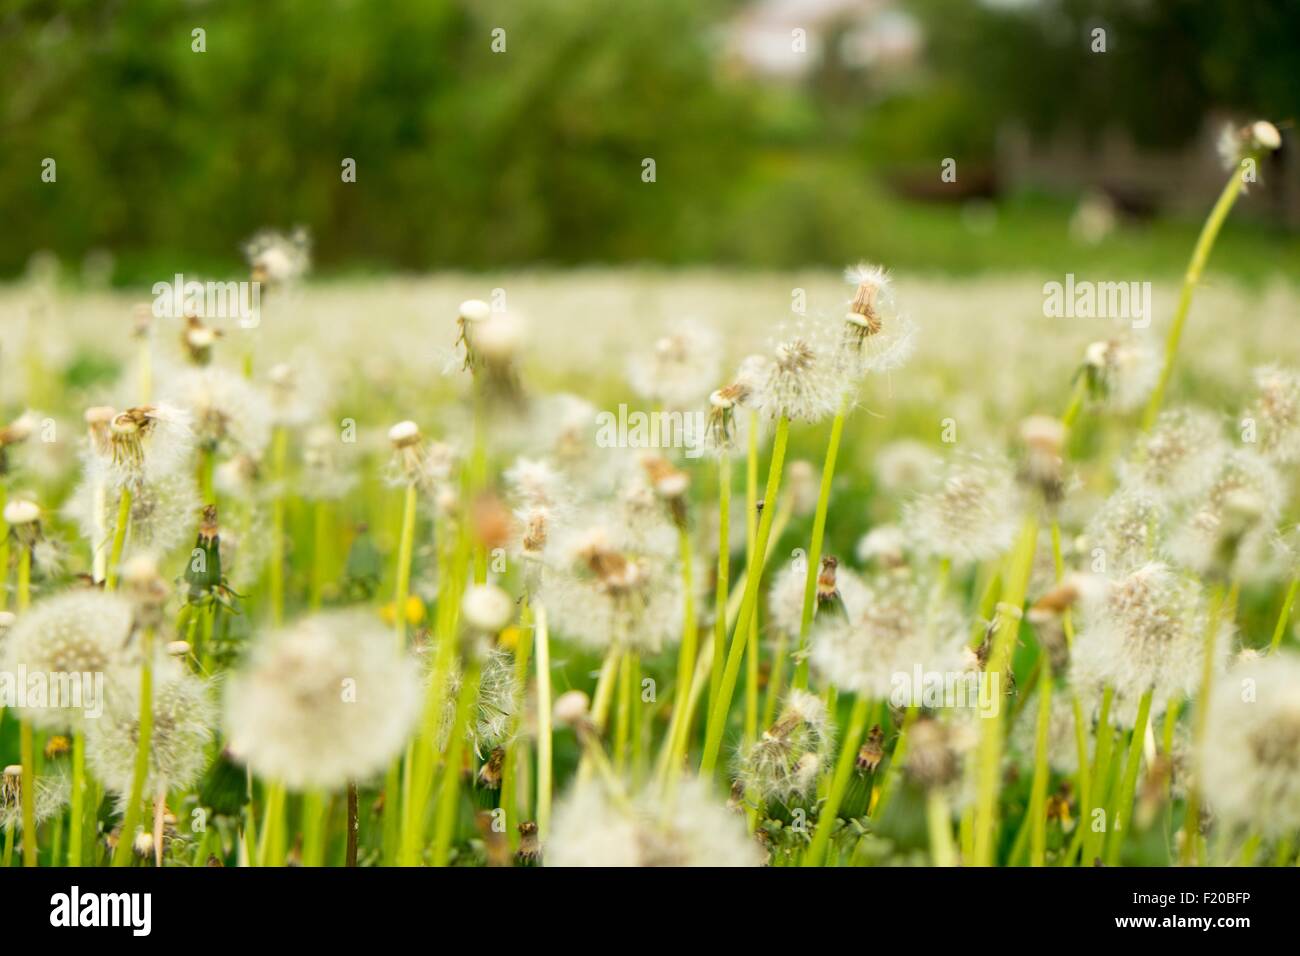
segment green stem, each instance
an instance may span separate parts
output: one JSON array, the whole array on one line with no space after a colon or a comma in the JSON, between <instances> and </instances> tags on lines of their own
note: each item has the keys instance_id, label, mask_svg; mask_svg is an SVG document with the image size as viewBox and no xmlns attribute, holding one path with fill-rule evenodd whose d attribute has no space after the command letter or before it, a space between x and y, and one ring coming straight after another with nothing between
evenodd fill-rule
<instances>
[{"instance_id":1,"label":"green stem","mask_svg":"<svg viewBox=\"0 0 1300 956\"><path fill-rule=\"evenodd\" d=\"M272 480L274 492L272 504L272 527L270 548L268 585L272 625L278 628L283 624L284 596L284 563L285 519L284 483L286 467L288 431L282 427L277 427L274 431L272 442Z\"/></svg>"},{"instance_id":2,"label":"green stem","mask_svg":"<svg viewBox=\"0 0 1300 956\"><path fill-rule=\"evenodd\" d=\"M1108 829L1109 833L1105 861L1108 866L1118 865L1125 830L1131 826L1130 816L1152 702L1152 690L1148 689L1141 697L1136 721L1132 732L1127 760L1116 799L1109 814Z\"/></svg>"},{"instance_id":3,"label":"green stem","mask_svg":"<svg viewBox=\"0 0 1300 956\"><path fill-rule=\"evenodd\" d=\"M21 798L21 813L23 829L22 848L23 867L37 867L37 836L34 805L35 788L33 731L29 721L23 717L20 722Z\"/></svg>"},{"instance_id":4,"label":"green stem","mask_svg":"<svg viewBox=\"0 0 1300 956\"><path fill-rule=\"evenodd\" d=\"M714 644L713 666L710 677L710 705L715 700L722 675L727 632L726 610L729 590L730 549L731 467L730 458L724 453L719 460L719 541L717 575L715 599ZM752 553L753 537L752 531L754 522L748 513L753 506L750 500L756 493L753 487L754 482L747 486L747 560ZM747 467L747 475L756 470L757 460L755 429L750 428L750 463L753 468Z\"/></svg>"},{"instance_id":5,"label":"green stem","mask_svg":"<svg viewBox=\"0 0 1300 956\"><path fill-rule=\"evenodd\" d=\"M789 431L789 420L783 416L779 419L776 427L764 501L765 505L759 525L757 538L747 575L739 615L733 632L717 699L713 703L708 721L705 746L700 768L701 776L712 776L721 747L727 717L747 642L749 625L757 602L763 562L778 498Z\"/></svg>"},{"instance_id":6,"label":"green stem","mask_svg":"<svg viewBox=\"0 0 1300 956\"><path fill-rule=\"evenodd\" d=\"M544 842L548 834L551 814L553 778L552 755L553 751L552 730L549 639L545 607L539 604L535 609L536 623L536 646L538 744L537 823L539 840Z\"/></svg>"},{"instance_id":7,"label":"green stem","mask_svg":"<svg viewBox=\"0 0 1300 956\"><path fill-rule=\"evenodd\" d=\"M68 853L68 867L80 867L82 862L84 817L85 813L85 733L79 730L73 735L72 776L70 803L70 831Z\"/></svg>"},{"instance_id":8,"label":"green stem","mask_svg":"<svg viewBox=\"0 0 1300 956\"><path fill-rule=\"evenodd\" d=\"M132 494L129 488L124 486L120 493L119 505L112 545L107 566L105 570L105 588L110 591L115 589L118 576L119 567L127 538L131 513L132 499Z\"/></svg>"},{"instance_id":9,"label":"green stem","mask_svg":"<svg viewBox=\"0 0 1300 956\"><path fill-rule=\"evenodd\" d=\"M1235 605L1237 586L1235 582L1226 596L1221 585L1217 586L1212 597L1206 632L1204 639L1202 681L1194 715L1192 746L1192 772L1185 813L1182 859L1184 865L1191 865L1196 855L1200 828L1200 814L1203 783L1200 763L1203 743L1208 729L1208 714L1214 674L1215 652L1222 617L1226 608Z\"/></svg>"},{"instance_id":10,"label":"green stem","mask_svg":"<svg viewBox=\"0 0 1300 956\"><path fill-rule=\"evenodd\" d=\"M1282 604L1269 646L1269 653L1273 654L1277 651L1282 642L1293 606L1300 586L1300 576L1292 578Z\"/></svg>"},{"instance_id":11,"label":"green stem","mask_svg":"<svg viewBox=\"0 0 1300 956\"><path fill-rule=\"evenodd\" d=\"M303 835L302 862L303 867L321 867L324 862L326 831L328 824L326 795L314 789L304 794L302 810L302 831Z\"/></svg>"},{"instance_id":12,"label":"green stem","mask_svg":"<svg viewBox=\"0 0 1300 956\"><path fill-rule=\"evenodd\" d=\"M803 866L819 866L825 858L834 825L855 764L859 744L866 727L869 712L870 700L866 695L859 694L855 699L850 716L849 725L842 743L828 797L819 812L813 841L803 859Z\"/></svg>"},{"instance_id":13,"label":"green stem","mask_svg":"<svg viewBox=\"0 0 1300 956\"><path fill-rule=\"evenodd\" d=\"M1041 867L1045 865L1046 843L1046 799L1050 773L1048 759L1053 684L1050 663L1044 650L1043 655L1044 669L1040 682L1038 711L1035 744L1035 762L1031 788L1030 813L1032 828L1030 838L1030 867Z\"/></svg>"},{"instance_id":14,"label":"green stem","mask_svg":"<svg viewBox=\"0 0 1300 956\"><path fill-rule=\"evenodd\" d=\"M1037 536L1037 518L1031 515L1025 519L1019 540L1010 558L1002 600L1003 607L986 668L987 673L1003 675L1008 669L1019 629L1024 601L1032 568ZM1001 715L985 719L982 726L977 757L977 790L974 839L975 865L992 866L994 854L1004 727Z\"/></svg>"},{"instance_id":15,"label":"green stem","mask_svg":"<svg viewBox=\"0 0 1300 956\"><path fill-rule=\"evenodd\" d=\"M798 663L792 685L794 689L807 689L809 676L809 663L806 651L811 624L814 616L817 578L819 574L826 522L833 478L846 415L847 399L843 399L832 424L821 477L818 501L815 510L811 541L808 553L804 592L796 657Z\"/></svg>"},{"instance_id":16,"label":"green stem","mask_svg":"<svg viewBox=\"0 0 1300 956\"><path fill-rule=\"evenodd\" d=\"M1143 430L1150 430L1159 414L1195 288L1199 281L1218 234L1243 186L1242 170L1238 168L1231 174L1202 229L1197 241L1183 281L1179 299L1166 343L1164 363L1157 383L1151 395L1143 417Z\"/></svg>"},{"instance_id":17,"label":"green stem","mask_svg":"<svg viewBox=\"0 0 1300 956\"><path fill-rule=\"evenodd\" d=\"M136 754L131 787L126 806L123 823L112 859L112 866L119 867L128 865L131 859L136 827L139 823L145 783L149 766L153 719L153 631L146 628L142 633L142 657L139 692L140 696Z\"/></svg>"},{"instance_id":18,"label":"green stem","mask_svg":"<svg viewBox=\"0 0 1300 956\"><path fill-rule=\"evenodd\" d=\"M926 802L927 820L932 858L936 867L952 867L956 865L956 855L951 826L951 814L946 797L941 787L934 787L928 792Z\"/></svg>"}]
</instances>

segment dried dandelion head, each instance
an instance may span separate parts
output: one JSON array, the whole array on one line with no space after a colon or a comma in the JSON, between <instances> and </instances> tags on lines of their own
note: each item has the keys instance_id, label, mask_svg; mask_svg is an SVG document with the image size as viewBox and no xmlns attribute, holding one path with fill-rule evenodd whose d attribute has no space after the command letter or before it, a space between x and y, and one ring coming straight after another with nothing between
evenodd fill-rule
<instances>
[{"instance_id":1,"label":"dried dandelion head","mask_svg":"<svg viewBox=\"0 0 1300 956\"><path fill-rule=\"evenodd\" d=\"M874 373L887 372L900 367L907 361L915 347L916 327L912 320L899 313L894 298L889 275L883 268L863 263L845 270L845 278L855 289L846 314L841 353L854 377Z\"/></svg>"},{"instance_id":2,"label":"dried dandelion head","mask_svg":"<svg viewBox=\"0 0 1300 956\"><path fill-rule=\"evenodd\" d=\"M794 690L789 695L776 721L742 756L737 767L737 778L747 792L752 792L764 803L775 801L788 805L814 796L818 781L833 755L833 726L824 704L819 697L806 691Z\"/></svg>"},{"instance_id":3,"label":"dried dandelion head","mask_svg":"<svg viewBox=\"0 0 1300 956\"><path fill-rule=\"evenodd\" d=\"M260 461L269 442L272 424L271 404L263 392L241 375L217 365L182 369L168 384L167 391L173 403L189 412L197 440L201 446L230 455L245 454Z\"/></svg>"},{"instance_id":4,"label":"dried dandelion head","mask_svg":"<svg viewBox=\"0 0 1300 956\"><path fill-rule=\"evenodd\" d=\"M33 805L35 822L37 826L60 815L68 803L71 791L69 778L61 772L35 776ZM23 825L22 812L22 767L18 765L9 765L0 774L0 831L21 831Z\"/></svg>"},{"instance_id":5,"label":"dried dandelion head","mask_svg":"<svg viewBox=\"0 0 1300 956\"><path fill-rule=\"evenodd\" d=\"M815 423L837 412L850 384L849 377L824 320L803 319L784 330L785 336L774 346L770 359L761 367L759 384L755 390L755 404L770 422L782 419Z\"/></svg>"},{"instance_id":6,"label":"dried dandelion head","mask_svg":"<svg viewBox=\"0 0 1300 956\"><path fill-rule=\"evenodd\" d=\"M1281 134L1275 125L1267 121L1260 120L1239 128L1229 124L1224 126L1216 145L1221 162L1226 172L1238 169L1245 161L1255 159L1281 147Z\"/></svg>"},{"instance_id":7,"label":"dried dandelion head","mask_svg":"<svg viewBox=\"0 0 1300 956\"><path fill-rule=\"evenodd\" d=\"M299 227L287 235L270 230L261 231L245 243L243 251L249 263L253 281L272 285L285 284L301 278L311 268L310 237L305 229Z\"/></svg>"}]
</instances>

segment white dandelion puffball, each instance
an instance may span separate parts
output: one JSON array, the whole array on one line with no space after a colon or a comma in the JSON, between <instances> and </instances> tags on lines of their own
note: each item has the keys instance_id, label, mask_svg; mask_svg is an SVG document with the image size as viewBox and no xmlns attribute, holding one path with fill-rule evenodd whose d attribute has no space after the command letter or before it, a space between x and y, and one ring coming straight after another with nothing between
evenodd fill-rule
<instances>
[{"instance_id":1,"label":"white dandelion puffball","mask_svg":"<svg viewBox=\"0 0 1300 956\"><path fill-rule=\"evenodd\" d=\"M710 793L707 783L694 779L680 781L670 799L665 799L659 788L651 787L624 802L610 798L603 781L579 781L557 806L551 834L544 849L545 864L552 867L724 867L761 866L764 856L756 841L748 835L744 818L733 813Z\"/></svg>"},{"instance_id":2,"label":"white dandelion puffball","mask_svg":"<svg viewBox=\"0 0 1300 956\"><path fill-rule=\"evenodd\" d=\"M153 716L145 794L154 794L161 788L184 790L194 786L208 765L208 747L215 735L215 710L209 682L192 675L177 660L160 656L153 665L152 708ZM120 672L107 689L104 713L96 719L87 721L86 764L108 790L122 797L131 791L139 735L140 681L138 669Z\"/></svg>"},{"instance_id":3,"label":"white dandelion puffball","mask_svg":"<svg viewBox=\"0 0 1300 956\"><path fill-rule=\"evenodd\" d=\"M1088 699L1099 698L1104 687L1114 689L1113 719L1121 726L1133 726L1142 694L1152 692L1152 715L1163 712L1170 700L1195 693L1202 676L1208 616L1200 583L1157 561L1143 566L1099 588L1085 590L1079 609L1079 629L1071 654L1071 684ZM1231 623L1221 619L1215 643L1216 667L1226 659L1232 635Z\"/></svg>"},{"instance_id":4,"label":"white dandelion puffball","mask_svg":"<svg viewBox=\"0 0 1300 956\"><path fill-rule=\"evenodd\" d=\"M756 372L757 380L753 402L770 421L786 419L815 423L836 413L851 385L851 379L840 354L830 323L823 319L804 318L783 331L783 338L775 345L769 358Z\"/></svg>"},{"instance_id":5,"label":"white dandelion puffball","mask_svg":"<svg viewBox=\"0 0 1300 956\"><path fill-rule=\"evenodd\" d=\"M1282 837L1300 828L1300 658L1291 652L1245 662L1236 666L1213 685L1209 714L1209 728L1203 756L1207 798L1215 813L1232 822L1259 829L1266 837Z\"/></svg>"},{"instance_id":6,"label":"white dandelion puffball","mask_svg":"<svg viewBox=\"0 0 1300 956\"><path fill-rule=\"evenodd\" d=\"M1261 454L1276 464L1293 464L1300 460L1300 372L1274 365L1258 369L1254 375L1259 391L1255 402L1247 413L1247 419L1255 422L1257 433L1256 438Z\"/></svg>"},{"instance_id":7,"label":"white dandelion puffball","mask_svg":"<svg viewBox=\"0 0 1300 956\"><path fill-rule=\"evenodd\" d=\"M133 628L133 609L128 600L114 593L88 589L68 591L41 601L19 616L3 642L3 669L12 675L24 670L29 674L68 675L69 680L81 683L81 674L101 675L126 665L128 645ZM82 727L86 707L48 706L56 702L47 697L46 706L33 706L30 698L22 714L38 726L54 729ZM84 701L89 707L103 702Z\"/></svg>"},{"instance_id":8,"label":"white dandelion puffball","mask_svg":"<svg viewBox=\"0 0 1300 956\"><path fill-rule=\"evenodd\" d=\"M267 637L255 646L245 666L230 678L225 696L224 725L233 753L257 775L283 783L293 789L338 789L350 781L364 781L384 768L401 751L419 719L422 695L418 664L394 645L391 632L362 611L339 611L312 616Z\"/></svg>"},{"instance_id":9,"label":"white dandelion puffball","mask_svg":"<svg viewBox=\"0 0 1300 956\"><path fill-rule=\"evenodd\" d=\"M260 460L269 442L273 418L271 401L265 394L240 374L215 365L182 368L167 384L167 391L174 403L188 410L192 416L195 434L201 444L220 449L227 454L245 454Z\"/></svg>"},{"instance_id":10,"label":"white dandelion puffball","mask_svg":"<svg viewBox=\"0 0 1300 956\"><path fill-rule=\"evenodd\" d=\"M963 617L952 603L915 579L906 568L883 572L867 581L861 605L847 619L836 617L815 623L811 644L811 666L823 681L842 689L877 699L888 699L899 675L910 679L918 666L924 671L953 673L965 671L969 662L965 653L970 631Z\"/></svg>"},{"instance_id":11,"label":"white dandelion puffball","mask_svg":"<svg viewBox=\"0 0 1300 956\"><path fill-rule=\"evenodd\" d=\"M628 366L628 380L634 391L645 400L660 403L668 409L685 409L700 405L715 385L719 373L721 350L716 332L699 322L680 322L656 341L648 352L634 356Z\"/></svg>"},{"instance_id":12,"label":"white dandelion puffball","mask_svg":"<svg viewBox=\"0 0 1300 956\"><path fill-rule=\"evenodd\" d=\"M788 635L798 635L800 631L806 583L806 565L793 562L783 569L772 586L768 598L769 615L773 626ZM850 617L864 608L869 596L862 579L852 570L840 564L835 571L836 587L845 610ZM816 610L816 597L814 593L814 610Z\"/></svg>"},{"instance_id":13,"label":"white dandelion puffball","mask_svg":"<svg viewBox=\"0 0 1300 956\"><path fill-rule=\"evenodd\" d=\"M1143 493L1168 505L1178 504L1204 491L1213 473L1215 461L1221 456L1226 446L1220 419L1211 413L1197 408L1174 408L1162 412L1150 433L1142 437L1131 455L1119 468L1124 487Z\"/></svg>"},{"instance_id":14,"label":"white dandelion puffball","mask_svg":"<svg viewBox=\"0 0 1300 956\"><path fill-rule=\"evenodd\" d=\"M1019 526L1017 490L1011 468L1002 460L973 456L960 456L949 463L938 486L910 501L904 511L903 526L906 537L919 552L960 562L975 562L998 556L1009 548Z\"/></svg>"}]
</instances>

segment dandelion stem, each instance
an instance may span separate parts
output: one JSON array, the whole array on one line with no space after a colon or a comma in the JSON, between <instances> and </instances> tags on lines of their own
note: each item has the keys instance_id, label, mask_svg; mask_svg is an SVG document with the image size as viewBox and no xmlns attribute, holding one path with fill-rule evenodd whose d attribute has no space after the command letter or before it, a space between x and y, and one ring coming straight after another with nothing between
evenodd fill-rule
<instances>
[{"instance_id":1,"label":"dandelion stem","mask_svg":"<svg viewBox=\"0 0 1300 956\"><path fill-rule=\"evenodd\" d=\"M806 650L809 633L815 610L816 587L824 541L825 528L834 473L846 415L847 399L843 399L832 423L821 478L819 495L815 511L811 540L808 553L798 644L796 655L798 662L792 687L796 689L807 689L809 674L809 663Z\"/></svg>"},{"instance_id":2,"label":"dandelion stem","mask_svg":"<svg viewBox=\"0 0 1300 956\"><path fill-rule=\"evenodd\" d=\"M727 716L747 641L749 623L755 610L764 560L780 487L789 429L789 420L782 415L776 426L764 500L766 504L759 525L756 543L747 574L739 615L733 632L717 699L713 704L708 721L705 746L700 769L701 775L710 776L715 768L725 728Z\"/></svg>"},{"instance_id":3,"label":"dandelion stem","mask_svg":"<svg viewBox=\"0 0 1300 956\"><path fill-rule=\"evenodd\" d=\"M37 838L34 803L35 790L33 730L29 721L24 717L20 722L21 797L20 798L23 829L22 850L23 867L37 867Z\"/></svg>"},{"instance_id":4,"label":"dandelion stem","mask_svg":"<svg viewBox=\"0 0 1300 956\"><path fill-rule=\"evenodd\" d=\"M68 859L68 867L80 867L82 863L83 843L83 832L85 812L85 733L79 730L74 733L72 744L72 780L71 784Z\"/></svg>"},{"instance_id":5,"label":"dandelion stem","mask_svg":"<svg viewBox=\"0 0 1300 956\"><path fill-rule=\"evenodd\" d=\"M1106 864L1110 866L1118 865L1120 858L1120 851L1126 829L1131 826L1130 816L1141 760L1144 741L1152 703L1153 690L1149 689L1141 696L1136 720L1131 736L1127 760L1116 797L1109 815L1109 835L1106 850Z\"/></svg>"},{"instance_id":6,"label":"dandelion stem","mask_svg":"<svg viewBox=\"0 0 1300 956\"><path fill-rule=\"evenodd\" d=\"M442 778L442 784L435 815L432 852L434 866L442 867L448 865L459 803L460 770L464 751L467 726L472 720L473 711L477 698L479 679L478 664L467 661L466 670L457 704L456 715L447 749L447 758Z\"/></svg>"},{"instance_id":7,"label":"dandelion stem","mask_svg":"<svg viewBox=\"0 0 1300 956\"><path fill-rule=\"evenodd\" d=\"M544 842L549 831L552 800L553 773L552 758L553 747L552 730L549 640L545 607L539 604L536 608L536 646L538 743L537 823L539 839Z\"/></svg>"},{"instance_id":8,"label":"dandelion stem","mask_svg":"<svg viewBox=\"0 0 1300 956\"><path fill-rule=\"evenodd\" d=\"M266 786L263 814L263 825L258 848L258 865L262 867L283 865L285 854L284 833L286 792L282 783L272 782Z\"/></svg>"},{"instance_id":9,"label":"dandelion stem","mask_svg":"<svg viewBox=\"0 0 1300 956\"><path fill-rule=\"evenodd\" d=\"M692 546L688 529L683 527L679 532L682 575L684 616L682 638L679 649L677 670L669 729L670 758L667 772L672 772L680 767L690 735L687 700L692 682L698 641L698 628L694 605L693 566ZM720 588L726 588L720 576ZM616 762L620 759L616 749Z\"/></svg>"},{"instance_id":10,"label":"dandelion stem","mask_svg":"<svg viewBox=\"0 0 1300 956\"><path fill-rule=\"evenodd\" d=\"M718 557L714 611L714 654L710 680L710 705L715 700L723 669L727 633L726 610L729 593L731 481L731 461L725 450L719 460L719 534ZM752 542L749 498L756 493L751 485L747 485L747 540L748 552L752 552ZM751 427L750 432L750 458L756 470L756 437Z\"/></svg>"},{"instance_id":11,"label":"dandelion stem","mask_svg":"<svg viewBox=\"0 0 1300 956\"><path fill-rule=\"evenodd\" d=\"M283 622L284 598L284 564L285 514L284 483L286 467L288 431L282 427L276 427L272 441L272 472L273 494L268 586L272 626L279 628Z\"/></svg>"},{"instance_id":12,"label":"dandelion stem","mask_svg":"<svg viewBox=\"0 0 1300 956\"><path fill-rule=\"evenodd\" d=\"M347 808L345 866L350 867L356 867L358 855L358 793L355 781L349 781L347 785Z\"/></svg>"},{"instance_id":13,"label":"dandelion stem","mask_svg":"<svg viewBox=\"0 0 1300 956\"><path fill-rule=\"evenodd\" d=\"M827 798L820 811L813 841L803 860L803 866L818 866L824 860L836 819L855 764L859 743L865 730L869 714L870 700L866 695L858 694L855 699L850 716L849 725L844 737Z\"/></svg>"},{"instance_id":14,"label":"dandelion stem","mask_svg":"<svg viewBox=\"0 0 1300 956\"><path fill-rule=\"evenodd\" d=\"M941 787L932 787L926 795L926 810L931 852L934 865L938 867L952 867L956 865L956 852L953 840L951 825L951 814L946 796Z\"/></svg>"},{"instance_id":15,"label":"dandelion stem","mask_svg":"<svg viewBox=\"0 0 1300 956\"><path fill-rule=\"evenodd\" d=\"M319 867L323 865L328 823L326 796L317 789L305 793L302 804L302 831L303 835L302 854L302 866L307 867Z\"/></svg>"},{"instance_id":16,"label":"dandelion stem","mask_svg":"<svg viewBox=\"0 0 1300 956\"><path fill-rule=\"evenodd\" d=\"M1023 612L1023 605L1032 568L1037 536L1037 518L1032 515L1026 518L1017 544L1010 557L999 617L986 669L988 673L1004 675L1009 667ZM977 791L975 825L975 866L993 866L1004 727L1001 715L985 719L982 726L977 757Z\"/></svg>"},{"instance_id":17,"label":"dandelion stem","mask_svg":"<svg viewBox=\"0 0 1300 956\"><path fill-rule=\"evenodd\" d=\"M1283 600L1269 646L1269 654L1275 653L1280 646L1284 637L1290 614L1294 605L1298 590L1300 590L1300 576L1292 578Z\"/></svg>"},{"instance_id":18,"label":"dandelion stem","mask_svg":"<svg viewBox=\"0 0 1300 956\"><path fill-rule=\"evenodd\" d=\"M141 633L141 651L142 655L139 690L140 702L137 736L137 749L131 785L122 826L112 860L112 866L119 867L128 865L130 861L136 828L139 824L145 782L148 772L153 723L153 642L154 636L152 628L146 628Z\"/></svg>"},{"instance_id":19,"label":"dandelion stem","mask_svg":"<svg viewBox=\"0 0 1300 956\"><path fill-rule=\"evenodd\" d=\"M1228 608L1235 607L1238 586L1235 580L1226 594L1222 585L1217 586L1212 596L1204 640L1202 681L1194 715L1192 733L1192 772L1185 813L1182 861L1184 865L1191 865L1197 855L1200 830L1201 803L1203 788L1201 760L1203 743L1208 729L1208 712L1214 676L1215 652L1219 632L1225 612L1232 613Z\"/></svg>"},{"instance_id":20,"label":"dandelion stem","mask_svg":"<svg viewBox=\"0 0 1300 956\"><path fill-rule=\"evenodd\" d=\"M1050 663L1047 659L1047 651L1042 651L1044 667L1039 684L1039 708L1037 718L1034 765L1029 812L1031 821L1030 846L1030 867L1041 867L1045 865L1046 843L1046 799L1050 773L1048 759L1053 683Z\"/></svg>"},{"instance_id":21,"label":"dandelion stem","mask_svg":"<svg viewBox=\"0 0 1300 956\"><path fill-rule=\"evenodd\" d=\"M1151 395L1143 417L1143 429L1149 431L1153 426L1161 408L1184 326L1189 312L1192 298L1218 234L1243 187L1243 171L1239 166L1230 176L1203 226L1184 277L1179 299L1168 335L1164 361L1157 383Z\"/></svg>"},{"instance_id":22,"label":"dandelion stem","mask_svg":"<svg viewBox=\"0 0 1300 956\"><path fill-rule=\"evenodd\" d=\"M886 766L879 784L879 795L870 811L873 820L882 819L884 811L888 804L897 778L897 772L901 772L908 751L908 732L918 716L918 706L910 703L905 713L890 761Z\"/></svg>"},{"instance_id":23,"label":"dandelion stem","mask_svg":"<svg viewBox=\"0 0 1300 956\"><path fill-rule=\"evenodd\" d=\"M118 571L128 534L132 502L132 494L130 489L124 486L121 490L117 518L111 550L105 574L105 588L110 591L115 589L118 575Z\"/></svg>"}]
</instances>

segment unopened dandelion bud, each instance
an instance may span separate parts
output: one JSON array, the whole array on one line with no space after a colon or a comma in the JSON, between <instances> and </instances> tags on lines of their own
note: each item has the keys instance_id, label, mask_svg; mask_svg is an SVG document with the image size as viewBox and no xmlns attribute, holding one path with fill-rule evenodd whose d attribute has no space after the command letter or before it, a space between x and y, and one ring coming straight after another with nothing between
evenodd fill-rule
<instances>
[{"instance_id":1,"label":"unopened dandelion bud","mask_svg":"<svg viewBox=\"0 0 1300 956\"><path fill-rule=\"evenodd\" d=\"M847 613L837 583L838 559L832 555L827 555L822 558L820 570L816 582L816 614L821 615L835 615L847 621Z\"/></svg>"},{"instance_id":2,"label":"unopened dandelion bud","mask_svg":"<svg viewBox=\"0 0 1300 956\"><path fill-rule=\"evenodd\" d=\"M1021 423L1020 435L1026 449L1026 456L1022 471L1022 477L1039 491L1048 503L1058 502L1063 493L1063 467L1062 454L1066 431L1065 427L1059 419L1046 416L1034 416Z\"/></svg>"},{"instance_id":3,"label":"unopened dandelion bud","mask_svg":"<svg viewBox=\"0 0 1300 956\"><path fill-rule=\"evenodd\" d=\"M506 592L494 584L472 585L466 590L462 600L461 610L464 621L471 628L482 633L495 634L504 629L514 617L515 603Z\"/></svg>"}]
</instances>

